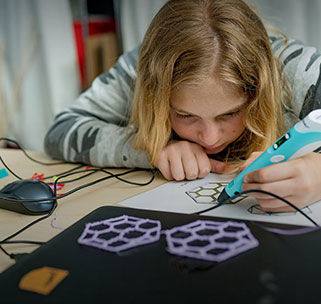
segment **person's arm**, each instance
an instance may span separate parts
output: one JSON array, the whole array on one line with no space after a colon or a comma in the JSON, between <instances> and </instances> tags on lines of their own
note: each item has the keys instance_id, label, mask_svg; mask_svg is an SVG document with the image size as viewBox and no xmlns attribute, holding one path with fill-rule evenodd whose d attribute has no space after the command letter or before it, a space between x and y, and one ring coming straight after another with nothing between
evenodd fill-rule
<instances>
[{"instance_id":1,"label":"person's arm","mask_svg":"<svg viewBox=\"0 0 321 304\"><path fill-rule=\"evenodd\" d=\"M268 191L278 195L286 199L298 207L302 208L315 202L321 200L321 154L312 152L302 157L277 164L272 165L259 170L253 171L244 176L243 191L256 189ZM294 115L289 112L285 112L285 122L288 128L292 127L297 120L302 119L310 112L314 109L321 108L321 87L320 83L321 77L320 69L321 65L321 55L312 47L307 47L295 40L291 40L279 58L285 63L284 71L292 88L292 107ZM253 193L263 210L267 212L286 212L293 211L293 209L281 201L265 194ZM275 53L281 50L284 45L284 41L280 38L272 40L272 45Z\"/></svg>"},{"instance_id":2,"label":"person's arm","mask_svg":"<svg viewBox=\"0 0 321 304\"><path fill-rule=\"evenodd\" d=\"M95 79L91 87L85 92L67 109L56 117L54 123L46 135L44 145L46 153L54 158L61 159L72 162L78 162L103 167L107 166L112 167L130 167L151 168L146 152L134 150L131 144L126 128L129 120L136 78L136 67L138 55L138 48L130 52L121 56L116 65L107 72L101 75Z\"/></svg>"},{"instance_id":3,"label":"person's arm","mask_svg":"<svg viewBox=\"0 0 321 304\"><path fill-rule=\"evenodd\" d=\"M292 97L291 104L296 120L289 112L284 114L285 123L287 128L291 128L294 124L297 121L304 118L308 113L315 109L321 108L321 56L319 51L314 47L306 46L301 42L290 38L287 45L284 49L285 42L284 38L279 35L277 36L270 36L273 52L277 57L281 52L280 59L284 65L284 73L291 86L292 92Z\"/></svg>"}]
</instances>

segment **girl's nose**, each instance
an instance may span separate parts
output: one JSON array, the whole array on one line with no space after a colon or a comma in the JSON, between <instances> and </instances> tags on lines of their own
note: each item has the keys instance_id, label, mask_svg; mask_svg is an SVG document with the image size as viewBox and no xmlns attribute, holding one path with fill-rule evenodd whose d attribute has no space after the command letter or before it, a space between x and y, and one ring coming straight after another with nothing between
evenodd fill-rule
<instances>
[{"instance_id":1,"label":"girl's nose","mask_svg":"<svg viewBox=\"0 0 321 304\"><path fill-rule=\"evenodd\" d=\"M221 136L221 132L219 126L214 122L205 122L202 127L199 131L199 138L201 142L204 146L212 146L216 144L219 140Z\"/></svg>"}]
</instances>

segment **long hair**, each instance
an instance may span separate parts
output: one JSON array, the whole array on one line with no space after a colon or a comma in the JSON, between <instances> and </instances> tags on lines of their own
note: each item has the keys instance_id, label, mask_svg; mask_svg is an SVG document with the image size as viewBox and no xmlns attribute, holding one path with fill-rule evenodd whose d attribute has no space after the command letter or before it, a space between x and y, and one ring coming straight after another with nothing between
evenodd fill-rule
<instances>
[{"instance_id":1,"label":"long hair","mask_svg":"<svg viewBox=\"0 0 321 304\"><path fill-rule=\"evenodd\" d=\"M274 57L266 29L258 15L245 3L240 0L169 0L160 10L152 21L146 33L140 49L137 70L137 79L130 125L134 133L133 144L136 149L146 150L150 156L151 163L155 164L158 154L166 145L171 138L172 130L169 112L171 91L181 84L196 84L209 77L214 77L232 84L247 100L245 108L245 123L246 129L238 140L228 148L225 160L237 165L254 151L265 150L284 130L282 115L282 90L285 86L278 60Z\"/></svg>"}]
</instances>

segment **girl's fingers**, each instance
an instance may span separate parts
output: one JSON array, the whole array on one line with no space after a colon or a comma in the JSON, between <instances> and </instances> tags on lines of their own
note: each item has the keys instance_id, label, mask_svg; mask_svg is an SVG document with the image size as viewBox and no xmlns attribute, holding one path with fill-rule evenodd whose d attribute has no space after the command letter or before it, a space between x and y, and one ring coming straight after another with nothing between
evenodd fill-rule
<instances>
[{"instance_id":1,"label":"girl's fingers","mask_svg":"<svg viewBox=\"0 0 321 304\"><path fill-rule=\"evenodd\" d=\"M211 168L210 161L208 157L205 153L198 153L200 154L196 154L197 164L198 162L198 178L202 178L206 176L211 172Z\"/></svg>"},{"instance_id":2,"label":"girl's fingers","mask_svg":"<svg viewBox=\"0 0 321 304\"><path fill-rule=\"evenodd\" d=\"M292 179L288 179L286 180L285 180L274 182L264 184L256 183L243 183L242 185L242 189L243 191L252 190L261 190L276 194L282 197L286 197L294 194L300 191L295 185L294 181ZM257 192L253 192L253 193L248 194L255 197L258 199L269 199L273 198L269 195Z\"/></svg>"},{"instance_id":3,"label":"girl's fingers","mask_svg":"<svg viewBox=\"0 0 321 304\"><path fill-rule=\"evenodd\" d=\"M188 153L184 155L183 154L181 160L185 177L186 179L191 180L197 179L199 176L199 167L197 159L195 155L193 154Z\"/></svg>"},{"instance_id":4,"label":"girl's fingers","mask_svg":"<svg viewBox=\"0 0 321 304\"><path fill-rule=\"evenodd\" d=\"M160 171L165 179L169 180L173 180L173 177L171 173L170 166L168 159L164 159L166 160L159 161L157 166Z\"/></svg>"},{"instance_id":5,"label":"girl's fingers","mask_svg":"<svg viewBox=\"0 0 321 304\"><path fill-rule=\"evenodd\" d=\"M282 201L274 199L272 200L258 200L260 207L260 208L263 212L272 213L278 213L290 212L294 212L298 211L286 203ZM300 207L296 204L293 203L293 201L294 197L292 196L288 197L287 196L286 200L298 207L300 208L306 207L302 205L301 207Z\"/></svg>"},{"instance_id":6,"label":"girl's fingers","mask_svg":"<svg viewBox=\"0 0 321 304\"><path fill-rule=\"evenodd\" d=\"M280 181L286 179L294 178L296 176L304 174L304 168L302 168L300 159L289 160L289 161L277 164L274 164L264 168L247 173L244 177L244 182L249 183L260 183L275 182Z\"/></svg>"},{"instance_id":7,"label":"girl's fingers","mask_svg":"<svg viewBox=\"0 0 321 304\"><path fill-rule=\"evenodd\" d=\"M209 159L211 167L211 172L219 174L223 174L226 168L226 164L224 162L218 161L214 159Z\"/></svg>"},{"instance_id":8,"label":"girl's fingers","mask_svg":"<svg viewBox=\"0 0 321 304\"><path fill-rule=\"evenodd\" d=\"M185 172L181 157L180 155L174 154L169 158L169 162L171 174L172 175L174 180L180 181L185 179Z\"/></svg>"},{"instance_id":9,"label":"girl's fingers","mask_svg":"<svg viewBox=\"0 0 321 304\"><path fill-rule=\"evenodd\" d=\"M179 181L185 179L192 180L205 177L211 170L211 166L208 157L204 151L199 145L184 141L179 142L174 142L170 144L160 153L159 158L157 162L157 166L160 171L167 180L175 180Z\"/></svg>"}]
</instances>

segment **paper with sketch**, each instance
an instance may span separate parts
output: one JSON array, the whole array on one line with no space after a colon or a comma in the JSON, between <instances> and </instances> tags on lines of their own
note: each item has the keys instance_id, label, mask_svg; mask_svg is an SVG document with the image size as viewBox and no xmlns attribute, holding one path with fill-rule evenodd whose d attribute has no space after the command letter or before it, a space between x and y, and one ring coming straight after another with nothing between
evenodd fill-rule
<instances>
[{"instance_id":1,"label":"paper with sketch","mask_svg":"<svg viewBox=\"0 0 321 304\"><path fill-rule=\"evenodd\" d=\"M138 195L118 203L120 205L134 208L190 214L206 209L213 205L217 204L216 199L225 186L234 176L228 175L219 175L210 173L206 178L191 181L173 182L169 182L151 190ZM306 226L314 226L311 222L298 212L284 213L266 213L260 210L258 203L254 198L248 197L240 197L235 201L202 214L233 219L238 219L258 221L299 225ZM302 210L317 223L321 225L321 201Z\"/></svg>"}]
</instances>

